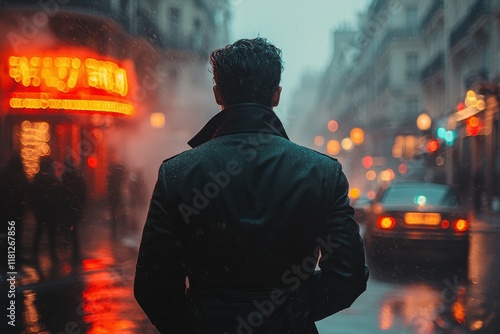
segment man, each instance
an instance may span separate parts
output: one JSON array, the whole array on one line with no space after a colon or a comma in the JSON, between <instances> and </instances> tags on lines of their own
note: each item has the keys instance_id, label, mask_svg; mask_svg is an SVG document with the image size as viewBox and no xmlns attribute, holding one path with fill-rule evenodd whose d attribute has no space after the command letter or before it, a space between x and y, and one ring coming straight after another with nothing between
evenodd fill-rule
<instances>
[{"instance_id":1,"label":"man","mask_svg":"<svg viewBox=\"0 0 500 334\"><path fill-rule=\"evenodd\" d=\"M264 39L240 40L212 53L210 58L215 84L213 88L216 101L222 108L189 143L194 148L162 162L153 194L140 248L135 279L135 297L154 325L163 333L317 333L314 322L349 307L366 288L368 273L365 264L363 246L348 198L348 183L337 160L291 142L272 108L278 106L281 90L279 85L282 69L281 51ZM320 270L315 269L321 253Z\"/></svg>"}]
</instances>

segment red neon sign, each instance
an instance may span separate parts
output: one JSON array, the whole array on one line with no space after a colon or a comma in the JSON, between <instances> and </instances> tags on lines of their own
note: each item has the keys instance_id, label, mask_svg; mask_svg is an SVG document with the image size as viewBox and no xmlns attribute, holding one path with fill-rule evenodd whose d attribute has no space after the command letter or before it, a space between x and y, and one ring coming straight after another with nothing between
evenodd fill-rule
<instances>
[{"instance_id":1,"label":"red neon sign","mask_svg":"<svg viewBox=\"0 0 500 334\"><path fill-rule=\"evenodd\" d=\"M7 58L8 76L2 76L3 85L8 97L8 106L12 109L22 109L26 112L34 112L45 111L58 112L62 111L111 113L132 116L135 112L135 108L130 99L130 89L135 83L135 71L130 61L101 60L95 55L81 51L76 55L74 51L62 56L11 56Z\"/></svg>"}]
</instances>

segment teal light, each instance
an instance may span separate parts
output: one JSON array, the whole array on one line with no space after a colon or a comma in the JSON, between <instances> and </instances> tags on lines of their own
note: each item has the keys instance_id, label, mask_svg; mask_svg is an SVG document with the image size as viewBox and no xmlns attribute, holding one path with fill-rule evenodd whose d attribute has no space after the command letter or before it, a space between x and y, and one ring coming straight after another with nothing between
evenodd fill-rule
<instances>
[{"instance_id":1,"label":"teal light","mask_svg":"<svg viewBox=\"0 0 500 334\"><path fill-rule=\"evenodd\" d=\"M455 136L455 135L454 131L450 130L449 130L445 132L444 138L447 146L452 146L454 142Z\"/></svg>"},{"instance_id":2,"label":"teal light","mask_svg":"<svg viewBox=\"0 0 500 334\"><path fill-rule=\"evenodd\" d=\"M414 203L419 205L421 206L425 205L426 201L426 197L422 195L418 196L416 196L414 200Z\"/></svg>"},{"instance_id":3,"label":"teal light","mask_svg":"<svg viewBox=\"0 0 500 334\"><path fill-rule=\"evenodd\" d=\"M439 127L437 130L437 136L442 139L445 139L446 133L447 132L445 128L443 127Z\"/></svg>"}]
</instances>

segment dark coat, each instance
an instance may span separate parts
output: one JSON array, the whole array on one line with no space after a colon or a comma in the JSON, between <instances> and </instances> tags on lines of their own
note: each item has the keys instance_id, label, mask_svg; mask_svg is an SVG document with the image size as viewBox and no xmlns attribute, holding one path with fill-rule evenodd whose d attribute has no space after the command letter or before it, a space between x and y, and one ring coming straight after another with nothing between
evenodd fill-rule
<instances>
[{"instance_id":1,"label":"dark coat","mask_svg":"<svg viewBox=\"0 0 500 334\"><path fill-rule=\"evenodd\" d=\"M338 160L290 142L273 110L258 104L239 104L227 108L212 118L189 143L194 148L162 162L142 238L135 279L135 297L154 325L163 333L317 333L314 322L349 307L366 288L368 273L365 263L363 246L348 198L348 183ZM322 269L315 270L319 251L323 256L318 266ZM190 287L186 291L185 280L187 275Z\"/></svg>"}]
</instances>

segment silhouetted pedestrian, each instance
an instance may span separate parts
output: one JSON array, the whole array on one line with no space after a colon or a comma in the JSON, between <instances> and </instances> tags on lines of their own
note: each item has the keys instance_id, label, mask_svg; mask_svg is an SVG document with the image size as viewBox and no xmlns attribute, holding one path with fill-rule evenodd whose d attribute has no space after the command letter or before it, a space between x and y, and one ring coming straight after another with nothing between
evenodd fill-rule
<instances>
[{"instance_id":1,"label":"silhouetted pedestrian","mask_svg":"<svg viewBox=\"0 0 500 334\"><path fill-rule=\"evenodd\" d=\"M70 161L65 164L64 171L62 175L62 183L64 192L63 205L63 216L68 232L69 241L72 248L72 260L76 261L80 261L80 249L78 233L78 227L81 220L82 220L84 207L87 201L87 188L86 183L81 173L76 167L76 162Z\"/></svg>"},{"instance_id":2,"label":"silhouetted pedestrian","mask_svg":"<svg viewBox=\"0 0 500 334\"><path fill-rule=\"evenodd\" d=\"M144 177L142 171L138 170L137 171L129 173L128 179L129 189L129 206L131 210L131 219L134 229L138 224L141 219L140 217L147 202L145 199L147 198L146 193L146 186Z\"/></svg>"},{"instance_id":3,"label":"silhouetted pedestrian","mask_svg":"<svg viewBox=\"0 0 500 334\"><path fill-rule=\"evenodd\" d=\"M29 184L28 178L24 172L22 161L19 152L14 152L11 157L8 163L0 173L0 214L3 232L6 236L8 227L14 227L15 250L17 263L22 261L23 252L22 245L24 238L24 217L27 205L26 195ZM2 250L6 250L7 244L7 240L5 240L5 247L2 245ZM14 222L13 225L8 225L8 222ZM2 254L7 254L7 252L2 252Z\"/></svg>"},{"instance_id":4,"label":"silhouetted pedestrian","mask_svg":"<svg viewBox=\"0 0 500 334\"><path fill-rule=\"evenodd\" d=\"M35 176L33 183L33 210L37 222L33 247L35 259L37 259L40 241L45 229L48 234L50 255L54 261L57 261L56 246L56 232L57 226L60 222L61 218L60 212L61 208L60 203L62 191L62 187L57 178L53 166L53 159L49 157L42 157L40 160L40 170Z\"/></svg>"},{"instance_id":5,"label":"silhouetted pedestrian","mask_svg":"<svg viewBox=\"0 0 500 334\"><path fill-rule=\"evenodd\" d=\"M158 178L151 200L138 256L134 290L137 301L160 333L198 334L203 333L318 333L315 322L349 307L366 288L368 269L365 265L364 247L348 196L349 190L347 179L338 160L291 142L273 108L278 105L281 92L280 82L282 66L281 51L263 38L240 40L212 53L210 58L213 71L215 100L223 109L208 122L188 144L193 148L164 161L159 169Z\"/></svg>"},{"instance_id":6,"label":"silhouetted pedestrian","mask_svg":"<svg viewBox=\"0 0 500 334\"><path fill-rule=\"evenodd\" d=\"M125 166L121 163L115 163L110 166L108 174L108 197L110 209L110 218L112 239L117 237L117 227L120 214L120 210L122 209L123 196L122 195L122 188L124 183L125 173Z\"/></svg>"}]
</instances>

